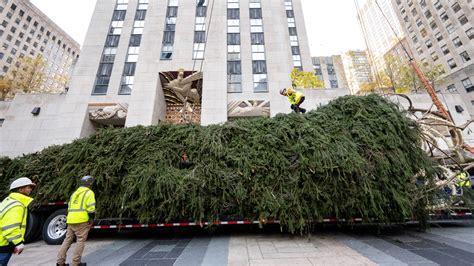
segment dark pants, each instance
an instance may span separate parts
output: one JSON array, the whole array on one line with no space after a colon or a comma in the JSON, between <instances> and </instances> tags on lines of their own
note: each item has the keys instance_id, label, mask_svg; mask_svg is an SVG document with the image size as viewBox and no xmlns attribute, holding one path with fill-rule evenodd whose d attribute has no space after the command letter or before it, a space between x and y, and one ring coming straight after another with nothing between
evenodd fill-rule
<instances>
[{"instance_id":1,"label":"dark pants","mask_svg":"<svg viewBox=\"0 0 474 266\"><path fill-rule=\"evenodd\" d=\"M6 266L8 263L12 255L12 253L0 253L0 266Z\"/></svg>"},{"instance_id":2,"label":"dark pants","mask_svg":"<svg viewBox=\"0 0 474 266\"><path fill-rule=\"evenodd\" d=\"M300 107L300 105L304 102L305 98L304 96L302 97L301 97L299 102L295 104L292 104L291 107L292 110L297 113L305 113L306 111L306 109Z\"/></svg>"}]
</instances>

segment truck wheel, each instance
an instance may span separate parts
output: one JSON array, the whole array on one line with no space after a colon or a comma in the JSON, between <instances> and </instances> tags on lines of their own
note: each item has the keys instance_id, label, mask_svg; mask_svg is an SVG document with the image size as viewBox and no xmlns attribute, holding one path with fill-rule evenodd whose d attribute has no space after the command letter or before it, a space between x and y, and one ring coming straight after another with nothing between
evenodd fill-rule
<instances>
[{"instance_id":1,"label":"truck wheel","mask_svg":"<svg viewBox=\"0 0 474 266\"><path fill-rule=\"evenodd\" d=\"M28 212L26 229L25 234L25 238L24 238L26 243L30 243L33 242L38 239L38 238L41 234L43 219L42 215L39 213L32 212Z\"/></svg>"},{"instance_id":2,"label":"truck wheel","mask_svg":"<svg viewBox=\"0 0 474 266\"><path fill-rule=\"evenodd\" d=\"M43 239L47 244L54 245L58 245L62 244L63 240L65 239L67 228L66 218L67 216L67 209L61 209L52 213L47 219L44 224L42 232Z\"/></svg>"}]
</instances>

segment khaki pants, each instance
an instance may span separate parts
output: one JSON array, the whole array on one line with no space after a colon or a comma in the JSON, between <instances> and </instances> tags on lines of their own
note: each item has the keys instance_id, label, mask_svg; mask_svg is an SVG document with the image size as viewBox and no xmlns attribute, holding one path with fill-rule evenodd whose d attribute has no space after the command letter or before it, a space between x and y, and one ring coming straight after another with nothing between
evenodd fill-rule
<instances>
[{"instance_id":1,"label":"khaki pants","mask_svg":"<svg viewBox=\"0 0 474 266\"><path fill-rule=\"evenodd\" d=\"M81 262L81 258L85 245L90 228L90 224L87 222L83 223L77 224L68 224L67 230L66 237L63 242L60 250L57 257L57 264L61 265L65 264L67 252L73 242L75 236L77 238L76 243L76 248L73 256L72 265L76 266Z\"/></svg>"}]
</instances>

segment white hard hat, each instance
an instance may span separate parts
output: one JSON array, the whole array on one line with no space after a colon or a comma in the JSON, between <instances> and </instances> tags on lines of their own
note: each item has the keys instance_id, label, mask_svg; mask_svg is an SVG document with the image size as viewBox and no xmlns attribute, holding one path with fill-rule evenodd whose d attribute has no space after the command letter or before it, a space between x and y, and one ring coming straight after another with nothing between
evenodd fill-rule
<instances>
[{"instance_id":1,"label":"white hard hat","mask_svg":"<svg viewBox=\"0 0 474 266\"><path fill-rule=\"evenodd\" d=\"M25 177L21 177L13 181L10 186L10 190L16 189L22 187L30 185L35 186L36 186L29 178Z\"/></svg>"}]
</instances>

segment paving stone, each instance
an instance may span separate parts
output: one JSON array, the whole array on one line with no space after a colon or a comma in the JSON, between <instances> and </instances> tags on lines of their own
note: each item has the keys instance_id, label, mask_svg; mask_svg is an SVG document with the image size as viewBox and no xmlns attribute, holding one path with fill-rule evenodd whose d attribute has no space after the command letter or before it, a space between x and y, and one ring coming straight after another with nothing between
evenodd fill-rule
<instances>
[{"instance_id":1,"label":"paving stone","mask_svg":"<svg viewBox=\"0 0 474 266\"><path fill-rule=\"evenodd\" d=\"M163 258L170 252L149 252L141 258L145 259L156 259Z\"/></svg>"},{"instance_id":2,"label":"paving stone","mask_svg":"<svg viewBox=\"0 0 474 266\"><path fill-rule=\"evenodd\" d=\"M449 248L442 249L438 249L437 251L464 261L474 264L474 253L465 251L463 250L452 247L447 247Z\"/></svg>"},{"instance_id":3,"label":"paving stone","mask_svg":"<svg viewBox=\"0 0 474 266\"><path fill-rule=\"evenodd\" d=\"M311 266L312 264L308 259L304 258L299 258L301 259L263 259L251 260L250 263L251 266L289 266L287 265Z\"/></svg>"},{"instance_id":4,"label":"paving stone","mask_svg":"<svg viewBox=\"0 0 474 266\"><path fill-rule=\"evenodd\" d=\"M277 248L277 251L280 253L293 253L310 252L315 252L317 251L316 248L312 247L300 248L302 247L284 247L280 248Z\"/></svg>"},{"instance_id":5,"label":"paving stone","mask_svg":"<svg viewBox=\"0 0 474 266\"><path fill-rule=\"evenodd\" d=\"M400 261L408 264L411 263L429 263L430 261L407 250L401 248L393 244L382 239L375 239L373 240L368 240L364 242L381 251L388 255L389 255Z\"/></svg>"},{"instance_id":6,"label":"paving stone","mask_svg":"<svg viewBox=\"0 0 474 266\"><path fill-rule=\"evenodd\" d=\"M230 242L230 238L225 236L219 237L213 237L206 252L202 265L205 266L223 265L227 265L228 263L229 248Z\"/></svg>"},{"instance_id":7,"label":"paving stone","mask_svg":"<svg viewBox=\"0 0 474 266\"><path fill-rule=\"evenodd\" d=\"M384 263L388 263L403 264L401 261L396 259L366 243L367 240L363 241L355 240L348 240L343 242L353 249L358 252L372 261L376 262L378 264Z\"/></svg>"},{"instance_id":8,"label":"paving stone","mask_svg":"<svg viewBox=\"0 0 474 266\"><path fill-rule=\"evenodd\" d=\"M154 247L149 251L152 252L169 252L173 250L176 246L174 245L158 245Z\"/></svg>"},{"instance_id":9,"label":"paving stone","mask_svg":"<svg viewBox=\"0 0 474 266\"><path fill-rule=\"evenodd\" d=\"M469 263L459 260L456 258L447 255L438 251L439 250L427 249L422 249L418 250L413 250L412 252L424 257L441 265L449 265L464 266L471 265L473 264Z\"/></svg>"},{"instance_id":10,"label":"paving stone","mask_svg":"<svg viewBox=\"0 0 474 266\"><path fill-rule=\"evenodd\" d=\"M181 247L175 247L172 251L167 253L165 256L165 258L175 258L175 259L179 257L183 251L185 249Z\"/></svg>"},{"instance_id":11,"label":"paving stone","mask_svg":"<svg viewBox=\"0 0 474 266\"><path fill-rule=\"evenodd\" d=\"M247 250L249 258L250 259L261 259L263 258L258 244L249 244L251 245L247 245Z\"/></svg>"},{"instance_id":12,"label":"paving stone","mask_svg":"<svg viewBox=\"0 0 474 266\"><path fill-rule=\"evenodd\" d=\"M313 258L309 258L310 262L314 265L325 265L323 266L332 265L376 265L372 262L368 261L362 261L358 259L360 258L348 256L339 256L337 257L331 257Z\"/></svg>"},{"instance_id":13,"label":"paving stone","mask_svg":"<svg viewBox=\"0 0 474 266\"><path fill-rule=\"evenodd\" d=\"M186 247L181 254L176 260L174 266L195 266L202 265L203 260L207 250L207 247L197 246L193 246L191 247Z\"/></svg>"}]
</instances>

